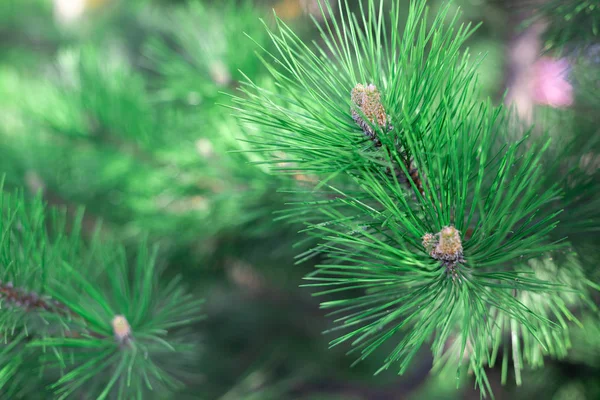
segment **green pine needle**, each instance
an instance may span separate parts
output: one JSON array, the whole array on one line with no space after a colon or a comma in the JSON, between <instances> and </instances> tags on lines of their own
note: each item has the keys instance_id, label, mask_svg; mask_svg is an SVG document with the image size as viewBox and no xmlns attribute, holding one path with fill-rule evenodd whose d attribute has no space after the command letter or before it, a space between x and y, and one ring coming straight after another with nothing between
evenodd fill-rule
<instances>
[{"instance_id":1,"label":"green pine needle","mask_svg":"<svg viewBox=\"0 0 600 400\"><path fill-rule=\"evenodd\" d=\"M518 384L524 363L539 365L542 355L564 356L568 343L566 321L574 319L561 296L570 290L585 298L585 288L548 276L539 276L528 260L544 259L568 244L549 239L562 210L553 207L561 195L557 184L546 186L543 159L548 143L535 147L526 134L516 142L508 111L479 98L475 68L461 49L474 28L457 23L461 14L449 15L450 5L430 19L425 2L412 2L403 33L400 28L400 1L392 1L389 19L383 15L384 2L370 0L357 16L341 1L337 16L327 2L323 5L324 23L319 26L323 46L308 46L279 18L276 30L268 30L276 51L261 50L260 57L272 75L276 88L265 88L247 79L241 97L234 97L235 108L242 122L263 130L249 139L256 151L275 161L289 163L287 168L273 168L283 174L292 171L309 176L315 190L298 188L286 191L292 196L291 206L279 219L305 222L307 235L321 242L311 251L298 256L300 261L324 253L328 261L307 277L326 299L321 305L338 317L333 346L350 341L360 362L388 341L397 344L383 363L382 370L393 367L403 374L421 346L430 344L436 363L471 367L483 396L491 392L484 368L493 364L501 347L510 340ZM360 125L350 111L360 105L351 102L351 91L359 85L373 84L381 94L380 106L391 122L391 130L376 122L361 108L357 114L369 124ZM462 261L443 262L431 255L422 242L426 234L434 235L449 225L459 230Z\"/></svg>"}]
</instances>

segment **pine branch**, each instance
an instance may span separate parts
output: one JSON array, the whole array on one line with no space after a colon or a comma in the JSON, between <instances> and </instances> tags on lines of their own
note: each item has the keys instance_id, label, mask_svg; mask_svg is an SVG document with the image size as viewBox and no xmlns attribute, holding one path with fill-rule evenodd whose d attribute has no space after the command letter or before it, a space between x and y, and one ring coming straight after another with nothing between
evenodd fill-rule
<instances>
[{"instance_id":1,"label":"pine branch","mask_svg":"<svg viewBox=\"0 0 600 400\"><path fill-rule=\"evenodd\" d=\"M542 160L549 143L533 146L527 136L514 142L509 112L479 98L475 68L460 49L473 31L470 26L458 25L459 15L448 16L449 7L442 8L429 25L425 2L412 2L404 31L401 35L399 1L392 2L389 20L383 16L383 2L368 1L355 16L343 2L336 15L327 3L323 5L324 23L319 25L324 47L309 47L279 19L276 31L267 30L277 50L270 52L263 49L261 58L276 82L275 89L262 87L248 79L243 88L244 96L233 98L242 123L260 127L265 135L252 138L255 150L274 160L281 152L293 161L295 170L317 177L317 185L310 197L296 190L293 207L284 214L287 220L305 221L307 233L321 242L315 249L298 257L303 260L321 252L329 259L307 278L310 286L324 289L317 294L337 297L321 304L339 318L332 346L351 341L360 362L389 340L398 343L379 371L395 366L403 374L421 346L434 341L431 348L437 363L455 368L466 365L474 371L476 384L485 396L492 390L485 373L509 333L517 382L525 362L536 364L540 358L531 356L533 349L542 349L542 353L562 357L568 339L564 322L574 317L565 307L560 292L579 293L573 307L584 307L590 294L575 281L557 281L547 276L537 276L528 261L552 254L568 244L550 240L561 210L554 202L561 197L557 184L546 185ZM404 180L389 172L401 169Z\"/></svg>"},{"instance_id":2,"label":"pine branch","mask_svg":"<svg viewBox=\"0 0 600 400\"><path fill-rule=\"evenodd\" d=\"M0 262L3 266L0 289L3 310L0 314L0 330L9 343L1 350L0 354L18 354L18 359L6 365L5 377L21 374L20 360L28 360L28 368L40 371L36 380L57 379L51 388L61 399L81 390L104 398L115 395L119 398L139 398L145 393L172 390L178 386L177 371L193 360L194 338L184 331L201 318L199 310L201 302L184 293L179 280L163 283L156 268L156 251L148 253L144 244L139 250L135 267L131 271L124 249L109 243L100 242L96 235L86 245L80 240L81 216L74 224L70 233L65 232L65 214L52 209L46 210L39 197L28 204L20 194L12 195L0 190ZM0 390L6 393L20 392L23 388L8 379L0 381ZM33 378L26 385L35 386ZM61 378L55 376L68 370Z\"/></svg>"},{"instance_id":3,"label":"pine branch","mask_svg":"<svg viewBox=\"0 0 600 400\"><path fill-rule=\"evenodd\" d=\"M46 311L56 313L62 315L69 315L73 313L69 310L61 303L46 297L41 296L34 292L28 292L20 288L15 288L11 281L6 283L0 282L0 296L6 304L5 307L12 307L23 308L25 312L40 311Z\"/></svg>"}]
</instances>

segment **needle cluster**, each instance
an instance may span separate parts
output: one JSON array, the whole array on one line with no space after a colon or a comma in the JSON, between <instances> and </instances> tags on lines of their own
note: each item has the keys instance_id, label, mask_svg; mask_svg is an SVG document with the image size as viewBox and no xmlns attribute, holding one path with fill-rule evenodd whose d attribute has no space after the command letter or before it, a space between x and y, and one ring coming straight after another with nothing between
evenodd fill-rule
<instances>
[{"instance_id":1,"label":"needle cluster","mask_svg":"<svg viewBox=\"0 0 600 400\"><path fill-rule=\"evenodd\" d=\"M244 97L234 98L240 120L262 133L251 138L256 152L274 161L282 150L294 160L296 170L315 177L318 190L307 192L294 191L285 219L305 222L308 237L319 243L297 257L302 261L318 255L325 261L306 277L310 286L329 298L320 305L335 317L332 346L350 342L359 362L371 356L386 342L393 342L379 372L394 366L403 374L421 347L430 342L436 368L468 366L483 396L492 392L484 370L495 363L501 347L513 345L512 352L502 352L504 366L512 360L518 378L525 362L538 363L530 354L564 356L568 326L554 321L573 320L570 310L561 306L563 293L576 289L574 281L536 273L535 260L557 252L566 244L550 239L561 212L554 201L561 195L557 185L547 185L542 162L549 143L531 140L526 132L516 141L510 111L480 98L475 67L463 49L474 28L459 23L460 13L449 15L450 5L440 9L431 21L425 2L411 2L407 20L401 22L401 1L391 1L389 14L384 13L384 1L370 0L355 15L343 0L336 11L323 3L324 22L319 25L323 46L314 48L304 43L281 19L269 34L277 50L261 55L276 84L268 88L248 80L243 87ZM364 137L356 137L356 124L376 146L364 147ZM589 294L583 289L576 306L583 307ZM455 342L456 353L446 345ZM470 232L466 241L460 232ZM511 336L510 344L502 339Z\"/></svg>"}]
</instances>

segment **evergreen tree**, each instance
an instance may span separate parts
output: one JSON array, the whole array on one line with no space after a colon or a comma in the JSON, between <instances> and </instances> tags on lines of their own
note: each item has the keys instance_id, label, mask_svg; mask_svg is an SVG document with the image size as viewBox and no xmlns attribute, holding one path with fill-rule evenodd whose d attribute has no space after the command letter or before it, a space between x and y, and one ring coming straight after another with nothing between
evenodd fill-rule
<instances>
[{"instance_id":1,"label":"evergreen tree","mask_svg":"<svg viewBox=\"0 0 600 400\"><path fill-rule=\"evenodd\" d=\"M472 26L453 3L390 0L338 1L280 0L263 7L251 0L228 0L220 2L149 0L5 0L0 8L0 327L5 340L0 347L0 397L31 399L263 399L396 398L409 393L415 398L459 398L456 386L476 386L476 397L508 392L511 398L530 398L534 392L562 398L599 396L598 258L600 215L598 108L598 4L594 1L550 1L531 11L546 27L534 96L539 104L531 121L519 121L512 109L487 98L479 76L484 59L467 50L481 28ZM314 30L298 13L313 10ZM570 377L565 371L574 366L581 372Z\"/></svg>"}]
</instances>

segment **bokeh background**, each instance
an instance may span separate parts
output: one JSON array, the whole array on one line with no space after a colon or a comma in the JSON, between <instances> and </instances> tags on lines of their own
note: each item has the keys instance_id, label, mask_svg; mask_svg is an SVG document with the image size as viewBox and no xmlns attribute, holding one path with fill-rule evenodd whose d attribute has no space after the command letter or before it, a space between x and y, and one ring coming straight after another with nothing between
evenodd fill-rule
<instances>
[{"instance_id":1,"label":"bokeh background","mask_svg":"<svg viewBox=\"0 0 600 400\"><path fill-rule=\"evenodd\" d=\"M317 0L191 1L173 0L1 0L0 5L0 167L9 188L24 187L31 196L41 190L48 203L67 208L72 216L80 205L86 207L85 227L88 234L102 220L102 234L134 246L144 237L161 244L161 258L170 274L182 274L191 291L206 299L206 320L192 328L203 343L198 369L190 372L187 389L176 396L182 399L358 399L477 399L471 378L430 374L431 360L426 350L416 359L408 373L400 378L392 371L373 377L381 358L376 355L351 369L346 347L328 348L332 323L308 288L298 287L317 259L297 264L297 258L310 244L297 241L299 225L277 220L277 211L284 207L285 196L278 190L290 183L271 172L240 138L246 134L232 115L230 94L235 93L245 76L268 87L269 76L254 52L260 47L273 48L262 24L273 25L273 10L307 40L321 40L309 14L321 18ZM514 0L455 0L464 21L483 24L468 44L475 63L481 55L479 67L482 96L515 105L520 119L562 134L556 122L573 109L578 92L570 62L545 51L544 20L531 21L537 3ZM562 361L549 360L545 368L525 373L523 387L500 386L500 370L490 370L490 377L497 399L600 399L600 329L586 330L573 339L572 356ZM594 120L578 119L578 132L597 131ZM432 15L442 2L431 0ZM358 11L358 1L350 0L350 5ZM290 178L301 183L302 175Z\"/></svg>"}]
</instances>

